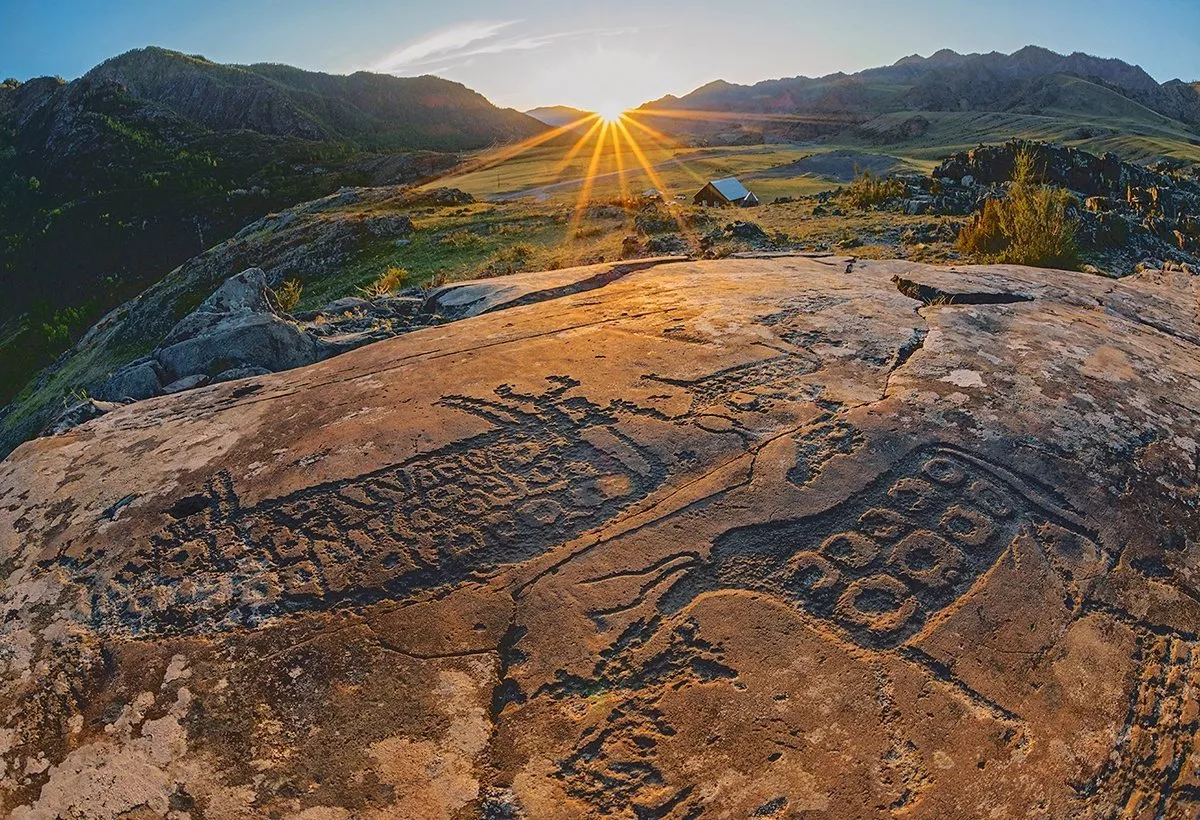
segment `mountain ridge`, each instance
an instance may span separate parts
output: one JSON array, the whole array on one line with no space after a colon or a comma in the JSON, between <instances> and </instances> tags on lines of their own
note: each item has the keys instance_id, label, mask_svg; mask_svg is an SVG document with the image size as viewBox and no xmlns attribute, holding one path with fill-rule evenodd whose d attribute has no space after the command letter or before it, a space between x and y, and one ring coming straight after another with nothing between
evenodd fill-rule
<instances>
[{"instance_id":1,"label":"mountain ridge","mask_svg":"<svg viewBox=\"0 0 1200 820\"><path fill-rule=\"evenodd\" d=\"M499 108L463 84L430 75L403 77L360 71L345 75L311 71L276 63L224 64L158 47L131 50L102 62L80 79L118 81L135 96L160 103L192 121L215 130L246 129L272 134L313 139L342 139L363 143L365 147L399 145L406 148L470 149L483 147L493 141L526 138L541 130L541 124L516 110ZM435 116L441 119L431 127L423 127L421 120Z\"/></svg>"},{"instance_id":2,"label":"mountain ridge","mask_svg":"<svg viewBox=\"0 0 1200 820\"><path fill-rule=\"evenodd\" d=\"M638 110L649 114L657 110L703 110L756 114L837 113L857 115L865 120L873 116L907 110L920 111L995 110L1002 103L1010 108L1035 84L1055 75L1089 80L1193 129L1200 124L1200 83L1171 80L1160 84L1139 66L1114 58L1095 57L1078 51L1066 56L1032 44L1007 55L999 52L961 54L945 48L926 58L914 53L889 65L865 69L851 74L838 72L818 77L797 76L762 80L752 84L740 84L717 79L681 96L668 95L644 104Z\"/></svg>"}]
</instances>

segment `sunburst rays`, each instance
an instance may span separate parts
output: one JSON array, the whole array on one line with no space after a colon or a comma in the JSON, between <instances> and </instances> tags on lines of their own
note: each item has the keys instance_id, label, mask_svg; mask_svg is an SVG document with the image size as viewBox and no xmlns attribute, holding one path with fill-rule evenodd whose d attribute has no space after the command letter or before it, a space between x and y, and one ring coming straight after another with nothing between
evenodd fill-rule
<instances>
[{"instance_id":1,"label":"sunburst rays","mask_svg":"<svg viewBox=\"0 0 1200 820\"><path fill-rule=\"evenodd\" d=\"M687 146L656 127L673 120L690 120L698 122L781 123L830 122L838 116L811 116L787 114L753 114L712 111L690 111L659 109L639 109L622 112L609 111L589 114L520 142L487 152L453 172L456 176L488 170L538 150L532 162L546 162L550 170L542 172L540 183L524 192L547 198L553 191L576 191L566 219L565 245L577 245L586 238L580 228L597 191L612 190L611 183L615 181L616 194L623 203L630 201L635 180L647 179L649 186L663 193L666 209L688 241L695 241L695 232L671 198L671 192L662 172L668 169L678 178L678 171L700 186L708 180L695 168L690 166L688 157L678 155ZM500 186L497 170L497 194Z\"/></svg>"}]
</instances>

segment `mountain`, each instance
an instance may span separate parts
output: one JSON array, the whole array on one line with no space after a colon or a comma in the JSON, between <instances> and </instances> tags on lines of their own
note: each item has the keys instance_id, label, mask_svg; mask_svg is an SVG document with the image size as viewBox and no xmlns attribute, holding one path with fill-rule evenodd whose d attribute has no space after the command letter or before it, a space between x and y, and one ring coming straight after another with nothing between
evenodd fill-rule
<instances>
[{"instance_id":1,"label":"mountain","mask_svg":"<svg viewBox=\"0 0 1200 820\"><path fill-rule=\"evenodd\" d=\"M904 113L1002 112L1088 121L1107 114L1154 128L1173 127L1200 135L1200 84L1175 80L1160 84L1137 66L1115 59L1100 58L1080 53L1062 55L1033 45L1012 53L960 54L946 49L927 57L913 55L886 66L851 74L837 73L817 78L799 76L743 85L717 80L682 97L666 96L638 109L645 116L659 115L655 124L674 132L711 129L716 121L727 130L737 114L752 115L742 123L767 123L758 126L775 137L800 139L845 131L848 127L866 124L876 117ZM685 120L686 112L715 112L724 116L705 119L699 113Z\"/></svg>"},{"instance_id":2,"label":"mountain","mask_svg":"<svg viewBox=\"0 0 1200 820\"><path fill-rule=\"evenodd\" d=\"M83 79L93 82L117 82L138 99L156 102L193 123L216 131L249 130L264 134L352 142L361 146L411 149L464 150L483 147L494 142L526 138L541 131L539 123L514 110L497 108L481 95L460 84L430 76L407 78L362 72L345 76L311 72L280 64L225 65L159 48L143 48L112 58L88 72Z\"/></svg>"},{"instance_id":3,"label":"mountain","mask_svg":"<svg viewBox=\"0 0 1200 820\"><path fill-rule=\"evenodd\" d=\"M499 108L463 85L432 77L400 78L363 72L339 77L278 65L234 66L159 48L145 48L110 59L70 84L51 77L0 84L0 325L0 404L8 400L32 373L49 362L94 320L154 282L168 271L266 213L330 193L343 186L411 182L456 165L458 152L526 138L544 131L547 126L517 111Z\"/></svg>"},{"instance_id":4,"label":"mountain","mask_svg":"<svg viewBox=\"0 0 1200 820\"><path fill-rule=\"evenodd\" d=\"M525 114L549 126L558 127L574 123L592 116L595 113L563 105L554 106L545 106L527 110Z\"/></svg>"}]
</instances>

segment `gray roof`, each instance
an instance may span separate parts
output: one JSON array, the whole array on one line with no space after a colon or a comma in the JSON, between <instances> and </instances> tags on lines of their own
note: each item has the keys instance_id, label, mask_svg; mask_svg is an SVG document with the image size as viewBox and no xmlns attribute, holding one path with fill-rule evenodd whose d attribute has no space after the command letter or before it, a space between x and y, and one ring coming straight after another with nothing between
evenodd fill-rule
<instances>
[{"instance_id":1,"label":"gray roof","mask_svg":"<svg viewBox=\"0 0 1200 820\"><path fill-rule=\"evenodd\" d=\"M734 177L730 177L711 181L710 184L723 196L728 200L732 202L742 200L751 193Z\"/></svg>"}]
</instances>

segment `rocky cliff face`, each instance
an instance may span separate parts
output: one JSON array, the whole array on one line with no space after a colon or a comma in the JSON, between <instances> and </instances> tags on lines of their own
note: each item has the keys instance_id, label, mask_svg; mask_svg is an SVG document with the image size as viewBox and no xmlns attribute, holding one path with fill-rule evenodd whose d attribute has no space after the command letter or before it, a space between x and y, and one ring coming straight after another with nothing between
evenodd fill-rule
<instances>
[{"instance_id":1,"label":"rocky cliff face","mask_svg":"<svg viewBox=\"0 0 1200 820\"><path fill-rule=\"evenodd\" d=\"M1017 268L938 269L907 263L787 257L664 263L598 281L594 270L561 271L504 310L476 282L473 297L491 312L375 345L302 369L146 400L54 437L28 442L0 465L2 810L12 817L100 816L251 817L781 817L817 811L836 816L1194 816L1200 807L1196 704L1200 699L1200 517L1196 514L1200 392L1200 285L1182 273L1144 273L1122 280Z\"/></svg>"}]
</instances>

